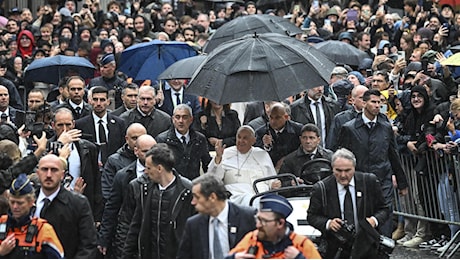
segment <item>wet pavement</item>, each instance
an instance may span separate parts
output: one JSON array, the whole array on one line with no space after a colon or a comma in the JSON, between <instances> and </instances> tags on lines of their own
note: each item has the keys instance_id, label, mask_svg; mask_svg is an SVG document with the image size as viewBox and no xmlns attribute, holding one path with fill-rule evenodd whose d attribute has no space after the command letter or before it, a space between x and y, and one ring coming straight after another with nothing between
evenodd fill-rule
<instances>
[{"instance_id":1,"label":"wet pavement","mask_svg":"<svg viewBox=\"0 0 460 260\"><path fill-rule=\"evenodd\" d=\"M436 250L422 249L418 249L406 248L402 246L398 245L397 245L392 254L390 258L391 259L432 259L439 258L439 253L436 253ZM458 252L451 258L455 259L459 259L460 257L460 252ZM442 257L446 259L446 256Z\"/></svg>"}]
</instances>

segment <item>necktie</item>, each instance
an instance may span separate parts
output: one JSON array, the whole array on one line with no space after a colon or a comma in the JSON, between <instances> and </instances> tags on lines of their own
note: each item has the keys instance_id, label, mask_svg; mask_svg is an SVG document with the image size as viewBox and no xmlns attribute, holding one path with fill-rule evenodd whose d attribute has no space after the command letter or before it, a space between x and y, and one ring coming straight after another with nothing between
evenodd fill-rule
<instances>
[{"instance_id":1,"label":"necktie","mask_svg":"<svg viewBox=\"0 0 460 260\"><path fill-rule=\"evenodd\" d=\"M321 132L322 130L322 126L321 115L319 107L319 102L315 102L314 105L315 103L316 111L316 124L320 130Z\"/></svg>"},{"instance_id":2,"label":"necktie","mask_svg":"<svg viewBox=\"0 0 460 260\"><path fill-rule=\"evenodd\" d=\"M45 215L47 210L49 206L51 201L47 198L45 198L42 200L44 204L41 210L40 214L40 218L45 218Z\"/></svg>"},{"instance_id":3,"label":"necktie","mask_svg":"<svg viewBox=\"0 0 460 260\"><path fill-rule=\"evenodd\" d=\"M174 93L176 96L176 105L177 105L181 104L180 95L180 93Z\"/></svg>"},{"instance_id":4,"label":"necktie","mask_svg":"<svg viewBox=\"0 0 460 260\"><path fill-rule=\"evenodd\" d=\"M375 122L368 122L368 125L371 130L375 125Z\"/></svg>"},{"instance_id":5,"label":"necktie","mask_svg":"<svg viewBox=\"0 0 460 260\"><path fill-rule=\"evenodd\" d=\"M78 119L80 117L81 113L81 107L76 107L75 109Z\"/></svg>"},{"instance_id":6,"label":"necktie","mask_svg":"<svg viewBox=\"0 0 460 260\"><path fill-rule=\"evenodd\" d=\"M349 189L349 185L344 187L346 191L344 202L344 217L348 222L348 224L355 224L353 206L351 194Z\"/></svg>"},{"instance_id":7,"label":"necktie","mask_svg":"<svg viewBox=\"0 0 460 260\"><path fill-rule=\"evenodd\" d=\"M316 124L320 131L321 135L320 146L323 146L323 141L324 136L322 132L323 127L322 126L322 122L321 118L320 107L319 109L320 104L319 102L315 102L316 112Z\"/></svg>"},{"instance_id":8,"label":"necktie","mask_svg":"<svg viewBox=\"0 0 460 260\"><path fill-rule=\"evenodd\" d=\"M101 159L104 163L107 156L107 141L106 132L103 124L103 120L101 118L98 123L99 125L99 140L101 155Z\"/></svg>"},{"instance_id":9,"label":"necktie","mask_svg":"<svg viewBox=\"0 0 460 260\"><path fill-rule=\"evenodd\" d=\"M186 137L184 136L181 137L182 143L184 147L184 149L187 145Z\"/></svg>"},{"instance_id":10,"label":"necktie","mask_svg":"<svg viewBox=\"0 0 460 260\"><path fill-rule=\"evenodd\" d=\"M220 243L218 227L219 223L219 219L215 218L212 222L213 222L214 235L213 244L213 248L214 252L213 257L215 259L222 259L223 257L223 253L222 248Z\"/></svg>"}]
</instances>

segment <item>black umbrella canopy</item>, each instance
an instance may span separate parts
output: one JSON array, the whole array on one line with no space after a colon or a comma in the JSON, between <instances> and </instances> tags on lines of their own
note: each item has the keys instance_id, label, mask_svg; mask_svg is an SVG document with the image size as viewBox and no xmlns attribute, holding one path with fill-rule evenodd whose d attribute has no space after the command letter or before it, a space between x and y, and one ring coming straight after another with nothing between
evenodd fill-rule
<instances>
[{"instance_id":1,"label":"black umbrella canopy","mask_svg":"<svg viewBox=\"0 0 460 260\"><path fill-rule=\"evenodd\" d=\"M206 59L207 55L199 55L188 58L182 59L176 62L171 65L164 71L159 75L157 79L160 80L183 79L191 79L194 73L201 63Z\"/></svg>"},{"instance_id":2,"label":"black umbrella canopy","mask_svg":"<svg viewBox=\"0 0 460 260\"><path fill-rule=\"evenodd\" d=\"M335 64L324 55L316 49L297 39L273 33L257 35L249 35L223 44L213 51L200 66L195 73L185 92L207 98L219 104L224 104L236 102L283 100L288 97L300 93L306 89L327 84Z\"/></svg>"},{"instance_id":3,"label":"black umbrella canopy","mask_svg":"<svg viewBox=\"0 0 460 260\"><path fill-rule=\"evenodd\" d=\"M365 58L369 58L369 55L363 51L362 51L350 44L343 42L335 40L329 40L319 43L315 44L314 47L316 48L330 58L330 59L338 64L356 65L356 66L360 65L361 61Z\"/></svg>"},{"instance_id":4,"label":"black umbrella canopy","mask_svg":"<svg viewBox=\"0 0 460 260\"><path fill-rule=\"evenodd\" d=\"M209 53L222 43L242 37L247 34L251 34L258 33L256 34L269 33L277 33L283 35L294 36L303 32L287 19L276 16L262 14L264 15L253 15L241 16L231 21L226 23L220 27L214 32L204 48L205 53Z\"/></svg>"}]
</instances>

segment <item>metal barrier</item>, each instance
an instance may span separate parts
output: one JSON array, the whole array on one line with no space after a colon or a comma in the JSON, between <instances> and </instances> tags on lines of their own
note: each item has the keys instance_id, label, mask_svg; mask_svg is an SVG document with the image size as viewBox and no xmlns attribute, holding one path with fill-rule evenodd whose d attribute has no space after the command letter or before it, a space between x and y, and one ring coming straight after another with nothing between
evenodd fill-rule
<instances>
[{"instance_id":1,"label":"metal barrier","mask_svg":"<svg viewBox=\"0 0 460 260\"><path fill-rule=\"evenodd\" d=\"M459 193L457 190L460 185L460 155L442 154L434 151L430 151L421 157L400 155L400 157L409 185L409 194L406 196L399 196L395 191L395 201L400 203L400 207L396 206L393 214L416 219L445 224L460 225L459 206L458 202L460 201ZM453 243L460 235L460 231L458 231L451 240L448 247L439 257L444 257ZM417 164L424 165L421 161L426 159L426 167L419 167L425 170L421 173L415 171ZM460 247L459 243L446 258L451 258Z\"/></svg>"}]
</instances>

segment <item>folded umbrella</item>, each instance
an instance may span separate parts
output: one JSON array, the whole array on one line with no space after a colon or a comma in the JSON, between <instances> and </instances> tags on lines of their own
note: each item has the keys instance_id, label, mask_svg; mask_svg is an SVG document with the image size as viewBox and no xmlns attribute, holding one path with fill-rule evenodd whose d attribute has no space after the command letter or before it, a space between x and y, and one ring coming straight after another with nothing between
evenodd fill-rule
<instances>
[{"instance_id":1,"label":"folded umbrella","mask_svg":"<svg viewBox=\"0 0 460 260\"><path fill-rule=\"evenodd\" d=\"M219 104L224 104L236 102L257 101L268 101L283 100L291 95L295 95L307 89L327 84L335 64L319 51L305 43L294 38L274 33L249 35L223 44L214 50L198 68L186 89L187 93L205 97Z\"/></svg>"}]
</instances>

